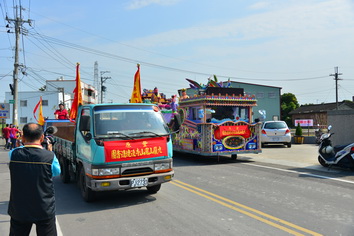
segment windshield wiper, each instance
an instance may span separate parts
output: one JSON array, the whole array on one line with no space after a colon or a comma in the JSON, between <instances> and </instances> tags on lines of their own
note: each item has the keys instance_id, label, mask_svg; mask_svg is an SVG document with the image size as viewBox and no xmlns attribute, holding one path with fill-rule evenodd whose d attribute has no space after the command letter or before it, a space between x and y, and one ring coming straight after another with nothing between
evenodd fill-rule
<instances>
[{"instance_id":1,"label":"windshield wiper","mask_svg":"<svg viewBox=\"0 0 354 236\"><path fill-rule=\"evenodd\" d=\"M128 134L131 135L135 134L133 135L138 134L152 134L158 137L162 137L165 135L160 135L154 132L150 131L143 131L139 132L132 133Z\"/></svg>"},{"instance_id":2,"label":"windshield wiper","mask_svg":"<svg viewBox=\"0 0 354 236\"><path fill-rule=\"evenodd\" d=\"M121 135L129 139L134 139L134 138L128 135L121 132L115 131L109 131L108 130L107 135Z\"/></svg>"}]
</instances>

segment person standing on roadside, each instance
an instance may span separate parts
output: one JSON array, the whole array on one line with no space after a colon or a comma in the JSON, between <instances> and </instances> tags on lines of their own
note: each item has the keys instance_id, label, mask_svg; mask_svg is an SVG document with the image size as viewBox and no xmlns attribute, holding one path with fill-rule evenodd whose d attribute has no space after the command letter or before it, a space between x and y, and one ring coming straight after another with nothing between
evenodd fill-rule
<instances>
[{"instance_id":1,"label":"person standing on roadside","mask_svg":"<svg viewBox=\"0 0 354 236\"><path fill-rule=\"evenodd\" d=\"M10 160L9 165L11 181L10 202L9 200L8 213L11 217L10 224L10 236L23 235L29 235L33 224L36 224L36 231L38 236L57 236L55 213L55 198L53 181L52 177L60 175L60 165L55 155L52 151L52 146L48 139L48 150L44 149L41 144L44 140L43 128L39 124L33 123L28 123L23 128L23 132L22 141L25 146L18 147L9 152L9 156Z\"/></svg>"},{"instance_id":2,"label":"person standing on roadside","mask_svg":"<svg viewBox=\"0 0 354 236\"><path fill-rule=\"evenodd\" d=\"M17 133L20 131L12 124L10 124L9 133L9 135L11 143L10 150L11 150L16 147L17 141Z\"/></svg>"},{"instance_id":3,"label":"person standing on roadside","mask_svg":"<svg viewBox=\"0 0 354 236\"><path fill-rule=\"evenodd\" d=\"M4 150L9 149L9 141L10 143L9 137L10 139L9 132L9 124L6 124L6 127L3 128L2 131L3 138L5 139L5 143Z\"/></svg>"}]
</instances>

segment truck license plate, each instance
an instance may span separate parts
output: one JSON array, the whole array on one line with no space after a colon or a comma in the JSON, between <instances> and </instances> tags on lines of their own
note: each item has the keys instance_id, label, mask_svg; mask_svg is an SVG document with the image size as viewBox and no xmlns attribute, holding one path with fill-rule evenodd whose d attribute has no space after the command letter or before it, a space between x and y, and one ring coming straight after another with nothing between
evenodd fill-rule
<instances>
[{"instance_id":1,"label":"truck license plate","mask_svg":"<svg viewBox=\"0 0 354 236\"><path fill-rule=\"evenodd\" d=\"M132 179L131 182L131 187L144 187L148 185L148 179L146 178L135 178L137 179Z\"/></svg>"}]
</instances>

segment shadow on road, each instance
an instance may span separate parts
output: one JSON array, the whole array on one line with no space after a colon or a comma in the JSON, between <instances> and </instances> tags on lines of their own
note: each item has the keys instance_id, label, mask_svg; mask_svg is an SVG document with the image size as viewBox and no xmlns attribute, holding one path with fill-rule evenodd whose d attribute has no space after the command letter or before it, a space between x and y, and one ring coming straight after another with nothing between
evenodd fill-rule
<instances>
[{"instance_id":1,"label":"shadow on road","mask_svg":"<svg viewBox=\"0 0 354 236\"><path fill-rule=\"evenodd\" d=\"M146 188L123 191L99 192L97 193L95 201L90 203L85 202L81 196L80 190L76 183L65 184L61 182L60 178L56 178L55 181L56 206L57 210L57 215L64 214L82 213L89 212L99 211L109 209L115 209L139 205L155 201L157 199L152 195L147 192Z\"/></svg>"},{"instance_id":2,"label":"shadow on road","mask_svg":"<svg viewBox=\"0 0 354 236\"><path fill-rule=\"evenodd\" d=\"M277 149L284 149L282 148L287 149L289 148L285 145L279 144L268 144L264 146L263 145L262 149L272 149L270 148Z\"/></svg>"},{"instance_id":3,"label":"shadow on road","mask_svg":"<svg viewBox=\"0 0 354 236\"><path fill-rule=\"evenodd\" d=\"M205 156L187 153L178 152L174 152L174 153L173 157L174 161L173 163L174 167L189 166L196 166L213 165L217 165L240 162L239 160L235 160L231 159L231 155L227 156L226 155L216 156ZM243 159L242 162L244 161Z\"/></svg>"},{"instance_id":4,"label":"shadow on road","mask_svg":"<svg viewBox=\"0 0 354 236\"><path fill-rule=\"evenodd\" d=\"M322 179L326 178L327 179L336 178L340 178L344 180L353 181L354 183L354 172L348 169L337 167L333 167L329 169L325 167L319 167L322 169L318 169L302 168L294 168L288 169L294 171L299 172L299 177L306 178L318 178Z\"/></svg>"}]
</instances>

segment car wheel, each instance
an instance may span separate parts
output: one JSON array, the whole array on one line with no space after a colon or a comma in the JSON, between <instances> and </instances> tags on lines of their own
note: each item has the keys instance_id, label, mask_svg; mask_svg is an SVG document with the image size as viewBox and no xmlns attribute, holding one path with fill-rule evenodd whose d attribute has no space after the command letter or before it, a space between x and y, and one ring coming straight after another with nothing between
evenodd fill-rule
<instances>
[{"instance_id":1,"label":"car wheel","mask_svg":"<svg viewBox=\"0 0 354 236\"><path fill-rule=\"evenodd\" d=\"M287 147L290 148L291 148L292 143L290 141L288 144L287 142Z\"/></svg>"},{"instance_id":2,"label":"car wheel","mask_svg":"<svg viewBox=\"0 0 354 236\"><path fill-rule=\"evenodd\" d=\"M236 155L238 154L232 154L231 157L232 160L236 160L238 156Z\"/></svg>"}]
</instances>

